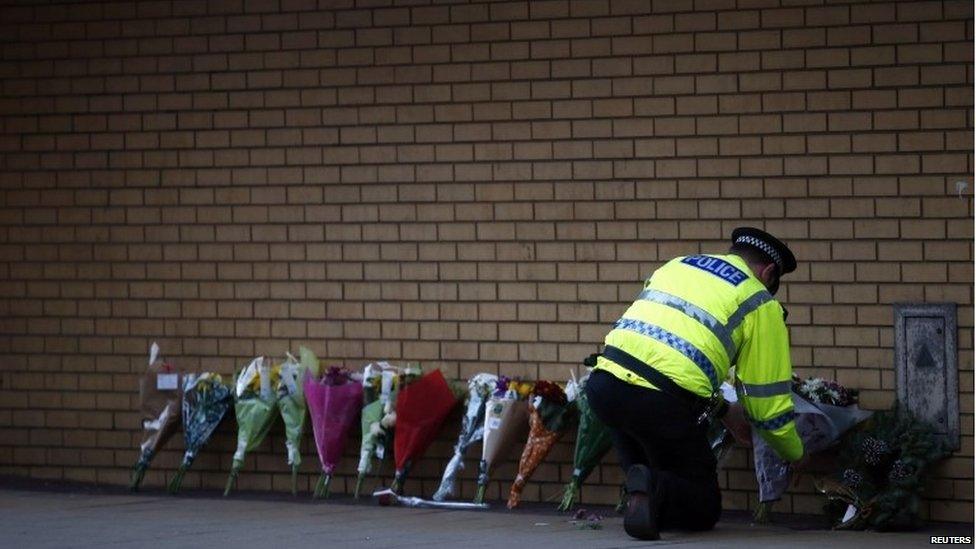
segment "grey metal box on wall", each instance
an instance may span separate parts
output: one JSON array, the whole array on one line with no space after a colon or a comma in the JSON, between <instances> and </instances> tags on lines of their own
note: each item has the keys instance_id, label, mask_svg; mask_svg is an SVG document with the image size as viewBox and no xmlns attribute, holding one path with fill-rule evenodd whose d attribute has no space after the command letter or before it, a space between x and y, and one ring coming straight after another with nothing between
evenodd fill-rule
<instances>
[{"instance_id":1,"label":"grey metal box on wall","mask_svg":"<svg viewBox=\"0 0 976 549\"><path fill-rule=\"evenodd\" d=\"M957 320L956 303L925 304L895 304L895 359L898 402L921 419L930 422L938 434L943 435L948 446L956 450L960 443L958 379L957 362Z\"/></svg>"}]
</instances>

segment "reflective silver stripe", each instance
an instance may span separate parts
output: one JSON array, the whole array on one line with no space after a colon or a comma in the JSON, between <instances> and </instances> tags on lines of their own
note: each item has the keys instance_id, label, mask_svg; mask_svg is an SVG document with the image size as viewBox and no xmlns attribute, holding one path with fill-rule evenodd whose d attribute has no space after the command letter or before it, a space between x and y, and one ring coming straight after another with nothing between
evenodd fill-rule
<instances>
[{"instance_id":1,"label":"reflective silver stripe","mask_svg":"<svg viewBox=\"0 0 976 549\"><path fill-rule=\"evenodd\" d=\"M730 316L725 328L731 333L738 327L747 315L755 310L766 302L773 300L773 296L766 290L760 290L742 302L734 313Z\"/></svg>"},{"instance_id":2,"label":"reflective silver stripe","mask_svg":"<svg viewBox=\"0 0 976 549\"><path fill-rule=\"evenodd\" d=\"M789 394L792 389L792 381L783 381L764 384L746 384L736 379L736 387L738 394L753 397L763 398Z\"/></svg>"},{"instance_id":3,"label":"reflective silver stripe","mask_svg":"<svg viewBox=\"0 0 976 549\"><path fill-rule=\"evenodd\" d=\"M726 326L730 333L734 331L749 313L754 311L767 302L773 300L773 296L765 289L757 292L742 302L734 313L730 317ZM730 357L730 363L737 363L738 352L737 348L735 355Z\"/></svg>"},{"instance_id":4,"label":"reflective silver stripe","mask_svg":"<svg viewBox=\"0 0 976 549\"><path fill-rule=\"evenodd\" d=\"M654 289L647 288L639 294L638 299L649 301L667 306L675 309L696 320L711 331L719 340L725 348L730 361L736 355L736 348L731 336L732 332L715 317L705 310L679 297Z\"/></svg>"},{"instance_id":5,"label":"reflective silver stripe","mask_svg":"<svg viewBox=\"0 0 976 549\"><path fill-rule=\"evenodd\" d=\"M667 345L682 354L698 366L710 381L713 392L718 390L721 384L718 378L716 369L707 356L697 348L682 338L658 326L634 319L621 318L615 325L615 329L623 329L647 336Z\"/></svg>"},{"instance_id":6,"label":"reflective silver stripe","mask_svg":"<svg viewBox=\"0 0 976 549\"><path fill-rule=\"evenodd\" d=\"M754 311L767 302L773 300L773 296L766 290L760 290L742 302L724 325L716 318L705 310L679 297L651 288L647 288L638 295L638 300L644 300L664 305L675 309L696 320L712 332L725 348L730 364L735 364L738 351L731 336L748 314Z\"/></svg>"},{"instance_id":7,"label":"reflective silver stripe","mask_svg":"<svg viewBox=\"0 0 976 549\"><path fill-rule=\"evenodd\" d=\"M749 418L750 422L759 429L774 431L784 426L794 419L795 415L794 410L790 410L779 415L767 420L759 421Z\"/></svg>"}]
</instances>

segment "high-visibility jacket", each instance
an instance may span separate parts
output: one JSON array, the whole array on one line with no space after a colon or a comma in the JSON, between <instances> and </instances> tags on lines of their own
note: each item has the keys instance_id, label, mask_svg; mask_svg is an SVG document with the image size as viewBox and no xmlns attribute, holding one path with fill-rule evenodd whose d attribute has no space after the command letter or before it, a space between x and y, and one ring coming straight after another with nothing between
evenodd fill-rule
<instances>
[{"instance_id":1,"label":"high-visibility jacket","mask_svg":"<svg viewBox=\"0 0 976 549\"><path fill-rule=\"evenodd\" d=\"M605 338L605 344L623 350L660 371L686 390L706 398L718 391L731 366L736 365L734 384L747 417L753 426L784 460L793 461L803 456L803 447L796 430L791 392L792 369L783 309L751 271L743 259L735 255L692 255L673 259L653 273L636 300ZM595 366L627 382L657 390L651 383L601 355Z\"/></svg>"}]
</instances>

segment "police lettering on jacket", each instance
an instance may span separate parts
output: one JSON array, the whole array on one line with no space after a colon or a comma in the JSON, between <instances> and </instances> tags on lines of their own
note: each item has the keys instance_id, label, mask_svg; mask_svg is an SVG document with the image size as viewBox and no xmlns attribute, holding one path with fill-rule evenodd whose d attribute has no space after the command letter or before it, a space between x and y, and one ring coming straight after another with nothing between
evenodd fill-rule
<instances>
[{"instance_id":1,"label":"police lettering on jacket","mask_svg":"<svg viewBox=\"0 0 976 549\"><path fill-rule=\"evenodd\" d=\"M701 255L694 255L683 258L682 263L695 267L714 275L724 280L734 286L738 286L743 281L748 278L744 272L727 262L719 258Z\"/></svg>"}]
</instances>

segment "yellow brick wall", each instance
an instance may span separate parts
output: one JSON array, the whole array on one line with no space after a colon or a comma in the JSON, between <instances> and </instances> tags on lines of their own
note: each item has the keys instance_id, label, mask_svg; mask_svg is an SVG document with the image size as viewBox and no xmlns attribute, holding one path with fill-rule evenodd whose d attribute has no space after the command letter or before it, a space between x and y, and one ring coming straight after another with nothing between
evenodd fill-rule
<instances>
[{"instance_id":1,"label":"yellow brick wall","mask_svg":"<svg viewBox=\"0 0 976 549\"><path fill-rule=\"evenodd\" d=\"M780 296L789 308L797 373L826 376L860 390L866 408L885 408L895 399L892 302L958 302L962 450L937 468L924 512L936 520L971 520L973 511L973 4L968 0L877 2L750 0L438 2L387 0L215 0L206 2L5 3L0 18L0 474L124 484L138 443L136 382L153 339L182 367L231 373L251 356L309 345L330 363L359 367L369 360L418 361L458 379L481 371L563 380L597 344L655 267L674 255L722 250L733 226L760 225L791 243L801 263ZM282 435L278 429L248 464L241 487L282 490L287 484ZM233 423L227 423L187 476L187 487L222 485L233 445ZM736 450L721 478L729 508L754 506L755 486L746 451ZM526 491L527 499L551 498L571 471L572 441L565 440ZM456 420L416 470L411 492L430 493L452 443ZM609 458L583 492L586 502L612 503L621 476ZM779 505L783 511L817 512L821 501L806 481ZM174 440L146 481L161 484L177 462L180 442ZM306 442L305 487L315 472L314 449ZM513 475L510 462L495 475L494 496ZM348 489L349 458L335 489Z\"/></svg>"}]
</instances>

